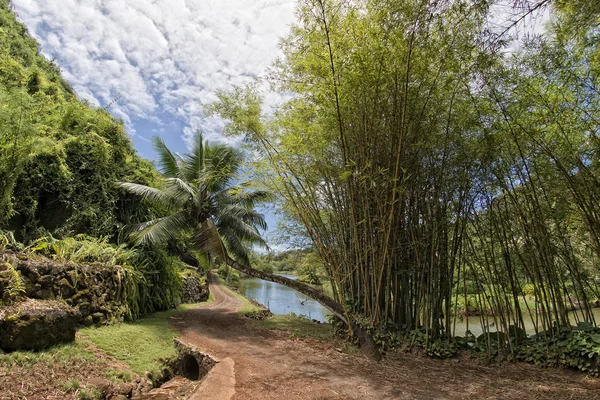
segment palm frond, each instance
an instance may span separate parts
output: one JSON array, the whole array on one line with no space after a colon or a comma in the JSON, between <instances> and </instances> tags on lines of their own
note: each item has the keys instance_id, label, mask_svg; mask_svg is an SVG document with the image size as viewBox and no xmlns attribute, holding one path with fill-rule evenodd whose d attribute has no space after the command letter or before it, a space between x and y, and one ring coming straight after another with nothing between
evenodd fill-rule
<instances>
[{"instance_id":1,"label":"palm frond","mask_svg":"<svg viewBox=\"0 0 600 400\"><path fill-rule=\"evenodd\" d=\"M156 219L132 226L132 231L129 235L136 245L158 245L165 244L168 240L173 238L178 233L191 228L191 219L189 213L185 211L181 211L174 214L164 217Z\"/></svg>"},{"instance_id":2,"label":"palm frond","mask_svg":"<svg viewBox=\"0 0 600 400\"><path fill-rule=\"evenodd\" d=\"M266 246L266 243L259 233L257 229L253 226L239 219L235 218L220 218L216 223L219 234L223 231L229 231L233 233L243 242L244 242Z\"/></svg>"},{"instance_id":3,"label":"palm frond","mask_svg":"<svg viewBox=\"0 0 600 400\"><path fill-rule=\"evenodd\" d=\"M170 206L174 199L168 192L148 186L134 183L121 182L117 182L116 185L125 189L131 193L135 194L139 196L144 200L158 203L166 206Z\"/></svg>"},{"instance_id":4,"label":"palm frond","mask_svg":"<svg viewBox=\"0 0 600 400\"><path fill-rule=\"evenodd\" d=\"M205 169L206 173L204 179L207 185L208 189L212 192L222 191L229 187L235 178L242 162L242 155L238 150L222 145L214 145L205 150Z\"/></svg>"},{"instance_id":5,"label":"palm frond","mask_svg":"<svg viewBox=\"0 0 600 400\"><path fill-rule=\"evenodd\" d=\"M185 177L188 182L195 182L199 181L200 175L204 168L204 158L205 148L209 148L208 143L203 143L203 134L199 131L197 131L192 146L191 153L186 154L183 158L184 162L183 166Z\"/></svg>"},{"instance_id":6,"label":"palm frond","mask_svg":"<svg viewBox=\"0 0 600 400\"><path fill-rule=\"evenodd\" d=\"M241 190L235 190L243 188L239 185L238 186L231 188L235 191L231 195L235 204L238 204L246 208L253 208L259 204L268 202L274 200L274 196L270 193L266 191L252 191L252 192Z\"/></svg>"},{"instance_id":7,"label":"palm frond","mask_svg":"<svg viewBox=\"0 0 600 400\"><path fill-rule=\"evenodd\" d=\"M226 250L222 241L217 227L212 219L208 219L201 225L197 227L194 239L194 243L197 250L202 252L204 251L208 251L212 254L224 259L226 255Z\"/></svg>"},{"instance_id":8,"label":"palm frond","mask_svg":"<svg viewBox=\"0 0 600 400\"><path fill-rule=\"evenodd\" d=\"M178 202L178 204L182 206L186 204L190 199L194 200L197 194L195 190L186 182L181 179L177 178L169 178L165 180L167 187L168 188L164 191L168 193Z\"/></svg>"},{"instance_id":9,"label":"palm frond","mask_svg":"<svg viewBox=\"0 0 600 400\"><path fill-rule=\"evenodd\" d=\"M251 226L255 228L259 228L265 231L268 227L264 215L252 209L236 205L228 205L221 208L218 213L216 217L220 220L229 221L234 219L238 219Z\"/></svg>"},{"instance_id":10,"label":"palm frond","mask_svg":"<svg viewBox=\"0 0 600 400\"><path fill-rule=\"evenodd\" d=\"M160 137L156 136L152 138L154 150L158 153L159 163L160 169L163 174L168 177L176 177L180 175L180 171L178 159L176 157L167 147L163 140Z\"/></svg>"},{"instance_id":11,"label":"palm frond","mask_svg":"<svg viewBox=\"0 0 600 400\"><path fill-rule=\"evenodd\" d=\"M226 249L227 253L231 256L237 261L245 265L250 265L247 249L242 242L235 232L229 229L220 229L219 234Z\"/></svg>"}]
</instances>

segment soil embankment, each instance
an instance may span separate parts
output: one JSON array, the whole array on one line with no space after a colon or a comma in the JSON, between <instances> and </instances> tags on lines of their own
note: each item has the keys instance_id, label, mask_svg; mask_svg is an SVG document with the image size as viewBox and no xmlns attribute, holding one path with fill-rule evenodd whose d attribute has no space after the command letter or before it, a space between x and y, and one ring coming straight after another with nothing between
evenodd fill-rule
<instances>
[{"instance_id":1,"label":"soil embankment","mask_svg":"<svg viewBox=\"0 0 600 400\"><path fill-rule=\"evenodd\" d=\"M221 359L230 358L234 361L235 393L232 398L240 400L265 399L500 399L600 399L600 380L587 378L581 373L555 369L542 369L528 364L507 364L486 366L476 360L438 360L406 354L394 359L387 359L378 363L361 356L353 356L338 352L332 345L311 340L293 340L285 333L253 327L250 321L235 312L243 303L213 278L209 284L216 301L205 307L186 311L176 316L173 323L181 335L181 340Z\"/></svg>"}]
</instances>

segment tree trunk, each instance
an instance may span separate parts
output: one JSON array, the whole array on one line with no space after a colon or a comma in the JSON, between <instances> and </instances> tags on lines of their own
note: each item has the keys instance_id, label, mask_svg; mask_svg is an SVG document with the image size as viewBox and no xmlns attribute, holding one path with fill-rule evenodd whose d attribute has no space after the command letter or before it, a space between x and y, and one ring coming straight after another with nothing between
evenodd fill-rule
<instances>
[{"instance_id":1,"label":"tree trunk","mask_svg":"<svg viewBox=\"0 0 600 400\"><path fill-rule=\"evenodd\" d=\"M347 321L343 307L330 297L325 294L322 290L314 288L301 282L278 275L265 272L244 265L236 261L227 255L224 260L231 267L247 275L261 279L281 284L308 296L317 301L332 312L335 315L350 326L354 334L359 340L359 344L362 352L367 355L377 360L381 360L381 355L371 336L366 331L353 321Z\"/></svg>"}]
</instances>

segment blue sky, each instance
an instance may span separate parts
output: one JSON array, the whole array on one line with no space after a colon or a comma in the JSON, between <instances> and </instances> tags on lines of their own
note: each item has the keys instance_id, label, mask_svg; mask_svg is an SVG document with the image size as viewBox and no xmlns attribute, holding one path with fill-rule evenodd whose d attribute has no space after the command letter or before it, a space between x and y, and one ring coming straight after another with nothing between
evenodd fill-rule
<instances>
[{"instance_id":1,"label":"blue sky","mask_svg":"<svg viewBox=\"0 0 600 400\"><path fill-rule=\"evenodd\" d=\"M280 38L286 35L294 19L295 0L126 0L12 0L13 6L20 20L25 23L40 45L43 54L57 63L64 77L81 97L100 107L108 106L112 114L123 119L136 148L143 158L154 159L150 138L159 135L173 151L186 152L188 138L199 128L208 139L235 145L235 140L219 135L223 124L219 119L203 117L203 106L215 100L215 92L263 76L267 69L280 54L278 44ZM278 94L266 91L266 108L284 101ZM267 213L271 231L276 223L271 211Z\"/></svg>"},{"instance_id":2,"label":"blue sky","mask_svg":"<svg viewBox=\"0 0 600 400\"><path fill-rule=\"evenodd\" d=\"M67 80L81 97L102 108L111 103L110 111L125 121L128 131L141 155L147 158L153 157L149 139L158 134L177 151L185 151L186 141L196 129L201 129L209 139L232 142L219 135L222 124L218 119L202 117L203 106L215 99L215 91L246 82L264 75L267 69L279 54L278 40L288 32L294 18L294 0L268 0L258 1L236 0L13 0L13 6L20 20L24 22L40 44L43 54L55 60ZM278 95L271 93L267 95L268 106L283 101Z\"/></svg>"}]
</instances>

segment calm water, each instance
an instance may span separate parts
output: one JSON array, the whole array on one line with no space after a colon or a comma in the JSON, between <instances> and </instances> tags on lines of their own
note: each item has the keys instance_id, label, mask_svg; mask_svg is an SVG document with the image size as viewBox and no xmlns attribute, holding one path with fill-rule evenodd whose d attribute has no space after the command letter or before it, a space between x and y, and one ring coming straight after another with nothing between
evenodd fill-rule
<instances>
[{"instance_id":1,"label":"calm water","mask_svg":"<svg viewBox=\"0 0 600 400\"><path fill-rule=\"evenodd\" d=\"M292 289L277 283L266 281L256 278L247 278L240 281L239 290L245 296L256 300L269 308L274 314L281 315L288 314L292 312L299 315L303 315L311 319L315 319L323 322L327 322L327 316L330 312L318 302ZM296 275L285 275L281 275L291 279L297 279Z\"/></svg>"},{"instance_id":2,"label":"calm water","mask_svg":"<svg viewBox=\"0 0 600 400\"><path fill-rule=\"evenodd\" d=\"M456 328L455 332L456 336L464 336L466 332L468 322L468 330L477 337L483 333L481 321L481 317L477 316L471 316L467 318L462 318L456 322ZM534 323L529 315L523 315L526 333L530 335L535 334ZM594 308L592 311L596 322L600 324L600 308ZM495 332L497 329L493 322L493 317L488 317L489 328L489 332ZM576 325L576 322L572 312L571 314L570 321L572 325ZM577 314L581 319L581 311ZM539 322L538 325L542 325Z\"/></svg>"},{"instance_id":3,"label":"calm water","mask_svg":"<svg viewBox=\"0 0 600 400\"><path fill-rule=\"evenodd\" d=\"M327 316L331 313L319 303L296 291L280 284L262 280L257 278L248 278L241 280L239 288L240 292L247 297L252 298L268 307L274 314L281 315L288 314L292 312L299 315L304 315L309 318L318 320L322 322L327 322ZM479 336L483 331L479 315L457 320L455 334L462 337L466 332L468 322L468 328L475 336ZM529 317L524 315L524 320L527 333L532 335L535 331L533 322ZM597 323L600 323L600 308L594 308L593 312ZM496 327L492 323L489 327L490 332L496 331ZM285 275L281 275L293 279L297 279L296 275ZM573 318L571 323L575 324ZM493 321L493 317L488 320Z\"/></svg>"}]
</instances>

